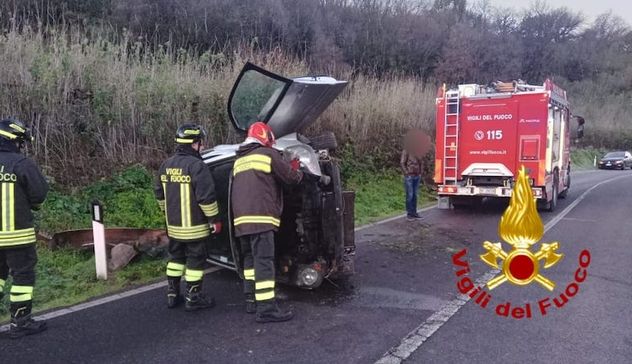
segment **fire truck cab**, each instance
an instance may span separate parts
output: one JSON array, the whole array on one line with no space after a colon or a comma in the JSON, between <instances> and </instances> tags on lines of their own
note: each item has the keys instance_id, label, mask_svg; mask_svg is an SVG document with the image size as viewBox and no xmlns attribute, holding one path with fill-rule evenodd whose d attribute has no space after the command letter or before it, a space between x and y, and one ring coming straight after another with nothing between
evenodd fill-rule
<instances>
[{"instance_id":1,"label":"fire truck cab","mask_svg":"<svg viewBox=\"0 0 632 364\"><path fill-rule=\"evenodd\" d=\"M439 208L456 207L481 201L483 197L494 197L507 198L511 196L514 179L523 165L529 174L533 194L541 208L552 211L556 208L558 197L564 198L568 192L571 180L570 144L571 140L569 122L571 115L566 92L548 79L541 85L529 85L520 81L508 83L499 82L489 85L463 84L454 89L441 88L436 99L436 126L435 181L439 198Z\"/></svg>"}]
</instances>

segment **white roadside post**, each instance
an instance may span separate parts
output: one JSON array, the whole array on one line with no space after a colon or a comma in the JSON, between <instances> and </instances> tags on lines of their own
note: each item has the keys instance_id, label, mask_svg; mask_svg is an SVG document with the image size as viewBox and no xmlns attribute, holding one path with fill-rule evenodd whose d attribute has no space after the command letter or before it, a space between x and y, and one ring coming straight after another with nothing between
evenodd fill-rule
<instances>
[{"instance_id":1,"label":"white roadside post","mask_svg":"<svg viewBox=\"0 0 632 364\"><path fill-rule=\"evenodd\" d=\"M593 166L596 166L597 164L597 156L595 155L594 157Z\"/></svg>"},{"instance_id":2,"label":"white roadside post","mask_svg":"<svg viewBox=\"0 0 632 364\"><path fill-rule=\"evenodd\" d=\"M107 280L107 265L106 246L104 229L103 218L103 210L99 201L96 200L92 202L92 218L93 234L94 248L96 271L97 279Z\"/></svg>"}]
</instances>

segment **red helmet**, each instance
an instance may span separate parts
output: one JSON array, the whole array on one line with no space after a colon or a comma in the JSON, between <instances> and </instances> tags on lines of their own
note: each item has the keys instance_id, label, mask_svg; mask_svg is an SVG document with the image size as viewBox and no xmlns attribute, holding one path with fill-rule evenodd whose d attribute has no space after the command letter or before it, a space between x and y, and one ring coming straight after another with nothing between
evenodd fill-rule
<instances>
[{"instance_id":1,"label":"red helmet","mask_svg":"<svg viewBox=\"0 0 632 364\"><path fill-rule=\"evenodd\" d=\"M256 139L260 141L264 146L271 147L275 142L275 138L272 129L266 124L262 122L255 122L249 127L248 132L248 137Z\"/></svg>"}]
</instances>

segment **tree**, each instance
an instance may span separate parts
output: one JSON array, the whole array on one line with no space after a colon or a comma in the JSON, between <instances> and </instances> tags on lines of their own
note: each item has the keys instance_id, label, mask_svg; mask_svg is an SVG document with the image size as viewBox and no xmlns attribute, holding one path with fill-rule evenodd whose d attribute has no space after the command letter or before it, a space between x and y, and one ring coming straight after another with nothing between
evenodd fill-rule
<instances>
[{"instance_id":1,"label":"tree","mask_svg":"<svg viewBox=\"0 0 632 364\"><path fill-rule=\"evenodd\" d=\"M536 2L523 18L518 29L521 37L524 53L522 72L526 79L532 82L539 82L547 76L561 71L563 67L556 56L558 50L563 49L563 45L574 38L583 20L582 16L565 8L561 8L550 10L544 3Z\"/></svg>"}]
</instances>

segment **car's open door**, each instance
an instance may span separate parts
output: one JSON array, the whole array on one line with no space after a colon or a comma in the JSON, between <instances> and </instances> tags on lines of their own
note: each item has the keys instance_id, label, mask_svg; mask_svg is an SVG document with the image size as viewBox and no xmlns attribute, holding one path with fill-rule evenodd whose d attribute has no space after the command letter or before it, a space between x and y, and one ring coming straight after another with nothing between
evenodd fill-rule
<instances>
[{"instance_id":1,"label":"car's open door","mask_svg":"<svg viewBox=\"0 0 632 364\"><path fill-rule=\"evenodd\" d=\"M228 102L228 112L230 120L237 130L246 131L251 124L257 121L265 122L271 127L277 138L299 131L311 124L334 100L347 84L347 81L339 81L331 77L315 76L302 77L289 79L266 70L247 62L233 87Z\"/></svg>"}]
</instances>

